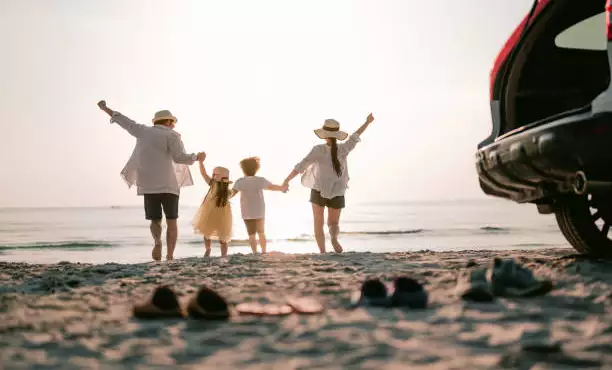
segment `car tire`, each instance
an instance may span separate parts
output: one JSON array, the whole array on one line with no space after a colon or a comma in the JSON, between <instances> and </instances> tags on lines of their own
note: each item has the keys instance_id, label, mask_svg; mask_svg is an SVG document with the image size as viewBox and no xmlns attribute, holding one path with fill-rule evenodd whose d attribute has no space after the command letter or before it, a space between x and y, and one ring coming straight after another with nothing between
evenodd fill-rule
<instances>
[{"instance_id":1,"label":"car tire","mask_svg":"<svg viewBox=\"0 0 612 370\"><path fill-rule=\"evenodd\" d=\"M559 201L557 205L556 216L557 223L562 233L575 250L582 254L598 257L612 258L612 241L608 235L611 235L610 230L610 226L612 226L612 220L609 215L612 208L612 203L608 202L608 197L597 198L590 194L586 194L581 196L571 196ZM600 229L597 223L599 221L604 224ZM603 211L601 207L607 207Z\"/></svg>"}]
</instances>

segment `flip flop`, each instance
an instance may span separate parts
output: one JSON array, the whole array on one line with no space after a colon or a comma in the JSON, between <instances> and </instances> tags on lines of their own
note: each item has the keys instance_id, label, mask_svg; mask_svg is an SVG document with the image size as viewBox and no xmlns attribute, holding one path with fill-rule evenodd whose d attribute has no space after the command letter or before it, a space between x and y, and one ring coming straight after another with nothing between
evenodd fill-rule
<instances>
[{"instance_id":1,"label":"flip flop","mask_svg":"<svg viewBox=\"0 0 612 370\"><path fill-rule=\"evenodd\" d=\"M494 295L487 279L487 268L472 268L459 277L456 287L456 293L463 299L467 301L480 302L494 302Z\"/></svg>"},{"instance_id":2,"label":"flip flop","mask_svg":"<svg viewBox=\"0 0 612 370\"><path fill-rule=\"evenodd\" d=\"M223 297L213 290L205 286L201 286L193 297L189 301L187 307L187 311L190 317L208 320L227 320L230 316L229 305Z\"/></svg>"},{"instance_id":3,"label":"flip flop","mask_svg":"<svg viewBox=\"0 0 612 370\"><path fill-rule=\"evenodd\" d=\"M296 312L302 314L315 314L323 312L325 309L323 305L317 300L313 298L309 297L291 297L286 300L288 305Z\"/></svg>"},{"instance_id":4,"label":"flip flop","mask_svg":"<svg viewBox=\"0 0 612 370\"><path fill-rule=\"evenodd\" d=\"M158 286L154 291L150 299L143 303L133 305L133 315L138 318L150 319L167 318L182 318L185 316L183 311L180 306L178 298L173 290L167 286Z\"/></svg>"},{"instance_id":5,"label":"flip flop","mask_svg":"<svg viewBox=\"0 0 612 370\"><path fill-rule=\"evenodd\" d=\"M372 306L389 307L391 303L385 284L381 282L378 278L367 279L363 284L360 291L354 293L351 298L351 307L366 306Z\"/></svg>"},{"instance_id":6,"label":"flip flop","mask_svg":"<svg viewBox=\"0 0 612 370\"><path fill-rule=\"evenodd\" d=\"M532 297L544 295L551 291L554 287L553 282L549 279L544 279L540 280L536 278L530 270L511 259L503 260L495 257L489 272L488 277L492 287L494 295L502 297Z\"/></svg>"},{"instance_id":7,"label":"flip flop","mask_svg":"<svg viewBox=\"0 0 612 370\"><path fill-rule=\"evenodd\" d=\"M235 308L238 313L242 315L265 316L285 316L293 313L294 309L289 305L255 302L245 302L238 304Z\"/></svg>"},{"instance_id":8,"label":"flip flop","mask_svg":"<svg viewBox=\"0 0 612 370\"><path fill-rule=\"evenodd\" d=\"M393 284L394 286L394 290L390 298L391 307L407 307L417 309L422 309L427 307L428 295L423 286L423 285L413 278L405 276L394 278Z\"/></svg>"}]
</instances>

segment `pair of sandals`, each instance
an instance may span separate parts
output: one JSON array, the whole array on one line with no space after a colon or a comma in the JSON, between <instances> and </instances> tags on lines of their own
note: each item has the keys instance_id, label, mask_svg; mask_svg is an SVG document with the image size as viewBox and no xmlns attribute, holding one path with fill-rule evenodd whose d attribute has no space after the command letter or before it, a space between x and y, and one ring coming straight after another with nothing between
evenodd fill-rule
<instances>
[{"instance_id":1,"label":"pair of sandals","mask_svg":"<svg viewBox=\"0 0 612 370\"><path fill-rule=\"evenodd\" d=\"M506 259L494 258L489 267L476 267L469 270L459 278L456 289L459 296L464 300L478 302L493 302L496 297L533 297L545 295L555 288L551 279L537 279L529 269L521 265L512 259Z\"/></svg>"},{"instance_id":2,"label":"pair of sandals","mask_svg":"<svg viewBox=\"0 0 612 370\"><path fill-rule=\"evenodd\" d=\"M354 293L351 298L351 307L354 308L361 306L396 307L406 307L414 309L423 309L427 307L428 301L428 294L421 283L411 277L405 276L401 276L394 279L392 285L387 285L377 278L368 279L363 283L360 291Z\"/></svg>"},{"instance_id":3,"label":"pair of sandals","mask_svg":"<svg viewBox=\"0 0 612 370\"><path fill-rule=\"evenodd\" d=\"M207 286L201 286L193 297L189 299L185 309L182 308L177 295L169 286L157 286L150 299L143 303L133 305L133 315L138 318L147 319L180 318L189 317L206 320L226 320L230 318L231 314L230 306L222 296ZM297 298L288 298L285 304L279 304L252 302L239 303L235 308L236 313L245 315L268 316L284 316L292 313L313 314L324 312L324 307L317 301L308 297L301 297Z\"/></svg>"},{"instance_id":4,"label":"pair of sandals","mask_svg":"<svg viewBox=\"0 0 612 370\"><path fill-rule=\"evenodd\" d=\"M189 299L185 309L182 308L177 295L169 286L157 286L150 299L143 303L133 305L133 315L138 318L147 319L179 318L190 317L208 320L224 320L230 317L229 307L225 299L216 292L206 286L201 286L195 295Z\"/></svg>"}]
</instances>

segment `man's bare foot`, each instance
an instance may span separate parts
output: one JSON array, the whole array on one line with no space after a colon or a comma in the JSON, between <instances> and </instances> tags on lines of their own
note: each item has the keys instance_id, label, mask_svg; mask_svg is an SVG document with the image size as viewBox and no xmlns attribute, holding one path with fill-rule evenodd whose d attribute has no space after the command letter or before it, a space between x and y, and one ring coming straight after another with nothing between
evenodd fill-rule
<instances>
[{"instance_id":1,"label":"man's bare foot","mask_svg":"<svg viewBox=\"0 0 612 370\"><path fill-rule=\"evenodd\" d=\"M153 249L152 250L152 256L153 260L158 261L160 261L162 257L162 245L161 241L156 241Z\"/></svg>"},{"instance_id":2,"label":"man's bare foot","mask_svg":"<svg viewBox=\"0 0 612 370\"><path fill-rule=\"evenodd\" d=\"M334 249L336 253L342 253L343 251L343 249L338 240L332 238L331 242Z\"/></svg>"},{"instance_id":3,"label":"man's bare foot","mask_svg":"<svg viewBox=\"0 0 612 370\"><path fill-rule=\"evenodd\" d=\"M173 260L173 256L171 255L167 255L166 258L166 260Z\"/></svg>"}]
</instances>

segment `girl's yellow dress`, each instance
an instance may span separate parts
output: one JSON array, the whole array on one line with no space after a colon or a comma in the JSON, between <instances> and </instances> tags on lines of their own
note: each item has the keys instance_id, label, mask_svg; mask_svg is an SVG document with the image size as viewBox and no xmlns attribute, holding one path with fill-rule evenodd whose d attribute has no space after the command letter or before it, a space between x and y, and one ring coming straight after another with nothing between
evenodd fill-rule
<instances>
[{"instance_id":1,"label":"girl's yellow dress","mask_svg":"<svg viewBox=\"0 0 612 370\"><path fill-rule=\"evenodd\" d=\"M195 232L202 235L208 239L215 239L224 242L230 242L232 235L232 213L229 199L224 207L217 207L217 190L218 182L212 181L210 190L204 199L202 204L197 211L193 221L193 225Z\"/></svg>"}]
</instances>

